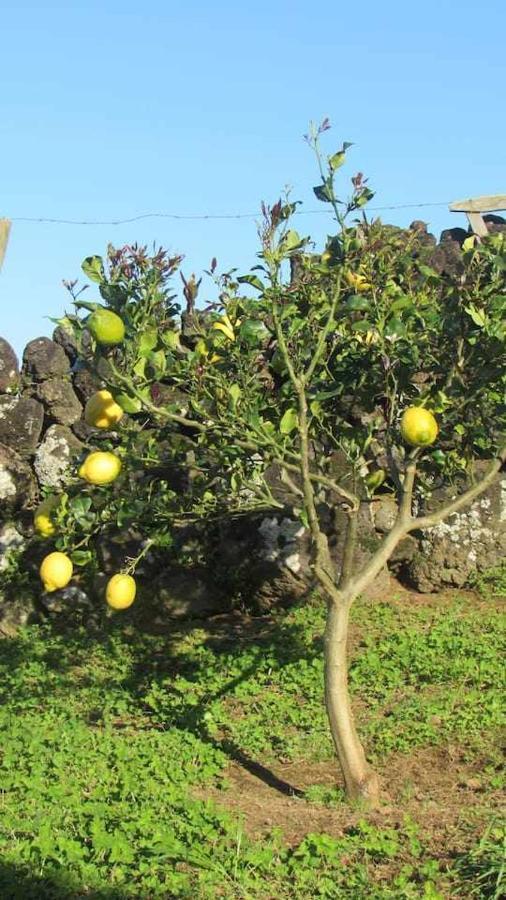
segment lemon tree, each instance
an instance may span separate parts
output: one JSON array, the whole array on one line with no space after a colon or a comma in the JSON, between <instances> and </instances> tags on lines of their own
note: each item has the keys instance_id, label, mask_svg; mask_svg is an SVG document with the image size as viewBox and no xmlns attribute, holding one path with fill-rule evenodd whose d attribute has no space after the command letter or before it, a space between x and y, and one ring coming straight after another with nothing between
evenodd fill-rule
<instances>
[{"instance_id":1,"label":"lemon tree","mask_svg":"<svg viewBox=\"0 0 506 900\"><path fill-rule=\"evenodd\" d=\"M170 283L181 261L159 250L151 257L143 247L108 248L107 258L89 257L82 268L99 290L104 306L120 318L125 328L121 343L107 345L89 324L97 306L76 296L76 312L63 323L73 332L84 360L126 415L122 423L121 468L103 491L88 456L80 470L90 493L70 500L68 506L90 499L78 530L60 535L61 549L79 546L86 531L98 533L124 509L124 522L135 523L156 547L167 541L178 521L206 522L248 510L285 511L287 506L274 495L269 474L276 467L290 496L290 511L310 532L312 543L311 575L328 607L324 645L326 709L348 796L373 804L378 800L378 784L356 730L347 684L347 639L350 608L407 535L431 527L464 508L490 486L505 461L505 298L506 240L502 233L464 244L456 275L441 275L430 266L430 250L417 229L406 232L369 219L364 211L373 193L361 173L352 177L349 199L341 200L335 184L348 157L349 143L327 157L320 147L327 124L311 127L307 139L317 158L321 178L313 192L334 217L335 230L316 254L309 238L296 232L293 216L298 206L287 197L262 209L258 263L249 274L218 273L215 259L207 270L219 300L204 298L201 279L184 276L181 308ZM398 510L390 531L358 561L358 521L380 494L387 494ZM345 521L339 565L329 549L325 522L328 511L339 511ZM124 570L113 583L109 594L114 603L125 603L133 589ZM454 499L429 510L427 503L435 488L448 487ZM186 488L174 486L176 472L187 472ZM85 550L92 554L91 536Z\"/></svg>"}]
</instances>

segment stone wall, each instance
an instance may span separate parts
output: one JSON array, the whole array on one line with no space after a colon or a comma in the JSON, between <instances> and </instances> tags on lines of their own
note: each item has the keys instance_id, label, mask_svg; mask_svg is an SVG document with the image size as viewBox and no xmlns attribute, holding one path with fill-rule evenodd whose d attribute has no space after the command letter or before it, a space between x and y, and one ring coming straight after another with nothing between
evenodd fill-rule
<instances>
[{"instance_id":1,"label":"stone wall","mask_svg":"<svg viewBox=\"0 0 506 900\"><path fill-rule=\"evenodd\" d=\"M78 364L72 345L63 331L57 328L52 340L43 336L28 342L20 364L11 346L0 337L0 619L10 614L2 597L2 572L6 568L8 551L30 537L32 516L42 488L60 489L65 485L73 461L93 443L93 432L82 419L85 401L101 385ZM221 610L233 594L251 609L261 610L298 598L308 589L309 539L306 530L294 519L287 502L286 512L265 517L250 516L214 534L207 564L191 571L180 569L150 573L150 595L164 615L188 615ZM398 576L422 592L466 584L472 571L497 565L506 553L506 474L469 508L428 532L407 538L396 551L389 566ZM394 504L387 494L364 506L361 512L359 554L367 555L393 522ZM467 233L461 229L445 230L438 245L423 223L416 222L411 225L434 248L431 263L439 272L457 272L460 264L460 246ZM338 560L344 522L340 513L321 507L331 549ZM103 551L104 574L114 570L118 555L109 547ZM488 217L490 229L505 228L506 224L497 217ZM59 597L47 598L46 609L59 607ZM284 488L277 484L280 498Z\"/></svg>"}]
</instances>

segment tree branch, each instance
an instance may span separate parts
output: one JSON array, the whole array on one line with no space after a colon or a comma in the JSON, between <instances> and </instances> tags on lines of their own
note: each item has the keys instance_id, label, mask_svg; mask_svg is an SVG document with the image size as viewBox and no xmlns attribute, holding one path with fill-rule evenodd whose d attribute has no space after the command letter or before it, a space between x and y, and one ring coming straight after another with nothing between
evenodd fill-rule
<instances>
[{"instance_id":1,"label":"tree branch","mask_svg":"<svg viewBox=\"0 0 506 900\"><path fill-rule=\"evenodd\" d=\"M343 556L341 574L339 582L339 588L344 591L352 576L356 546L358 523L358 510L352 510L348 512L348 521L343 551Z\"/></svg>"},{"instance_id":2,"label":"tree branch","mask_svg":"<svg viewBox=\"0 0 506 900\"><path fill-rule=\"evenodd\" d=\"M412 510L412 503L414 483L416 475L416 458L411 458L407 464L404 478L401 489L401 498L399 508L399 520L403 525L407 526L411 520Z\"/></svg>"},{"instance_id":3,"label":"tree branch","mask_svg":"<svg viewBox=\"0 0 506 900\"><path fill-rule=\"evenodd\" d=\"M320 333L315 351L307 369L303 374L303 381L307 384L310 380L321 357L327 337L334 322L334 318L337 306L339 300L342 277L341 271L339 271L333 299L327 320L323 328Z\"/></svg>"},{"instance_id":4,"label":"tree branch","mask_svg":"<svg viewBox=\"0 0 506 900\"><path fill-rule=\"evenodd\" d=\"M407 531L422 530L435 526L449 516L457 512L470 503L489 488L506 460L506 445L500 452L498 456L480 481L451 502L445 505L438 510L431 514L413 519L412 519Z\"/></svg>"}]
</instances>

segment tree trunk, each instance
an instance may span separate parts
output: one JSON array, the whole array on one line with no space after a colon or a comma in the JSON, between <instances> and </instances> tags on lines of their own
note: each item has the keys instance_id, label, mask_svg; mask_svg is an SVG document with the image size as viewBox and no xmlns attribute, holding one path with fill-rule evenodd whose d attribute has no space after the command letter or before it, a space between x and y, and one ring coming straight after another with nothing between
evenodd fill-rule
<instances>
[{"instance_id":1,"label":"tree trunk","mask_svg":"<svg viewBox=\"0 0 506 900\"><path fill-rule=\"evenodd\" d=\"M349 612L353 598L329 601L327 621L324 642L325 672L325 699L331 732L344 778L347 796L353 801L362 801L372 808L379 803L379 786L377 777L367 764L363 748L357 735L352 712L348 688L347 647Z\"/></svg>"}]
</instances>

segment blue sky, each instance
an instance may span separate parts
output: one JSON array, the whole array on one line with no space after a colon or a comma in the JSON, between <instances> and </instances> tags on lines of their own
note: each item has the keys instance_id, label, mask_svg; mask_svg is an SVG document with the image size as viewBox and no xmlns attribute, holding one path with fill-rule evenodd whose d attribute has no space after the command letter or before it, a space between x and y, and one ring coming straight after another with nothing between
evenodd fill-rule
<instances>
[{"instance_id":1,"label":"blue sky","mask_svg":"<svg viewBox=\"0 0 506 900\"><path fill-rule=\"evenodd\" d=\"M329 153L343 140L354 141L345 178L363 170L377 193L371 206L443 201L506 191L506 141L504 39L506 16L504 0L408 3L404 0L305 3L257 0L253 3L222 2L100 2L50 4L3 1L0 28L1 89L0 94L0 216L111 220L154 211L192 215L257 212L261 200L275 201L286 184L309 211L318 207L310 188L318 181L311 152L301 139L310 119L330 118L333 128L325 137ZM192 221L148 220L121 226L77 226L15 222L0 281L0 333L20 351L28 339L52 332L47 316L59 316L68 304L61 280L78 276L83 257L104 251L107 243L156 242L185 255L184 272L201 271L215 255L221 269L255 264L256 220ZM436 207L381 212L383 219L402 225L421 217L435 230L464 223L463 217ZM333 228L330 217L310 214L298 217L298 229L321 240Z\"/></svg>"}]
</instances>

